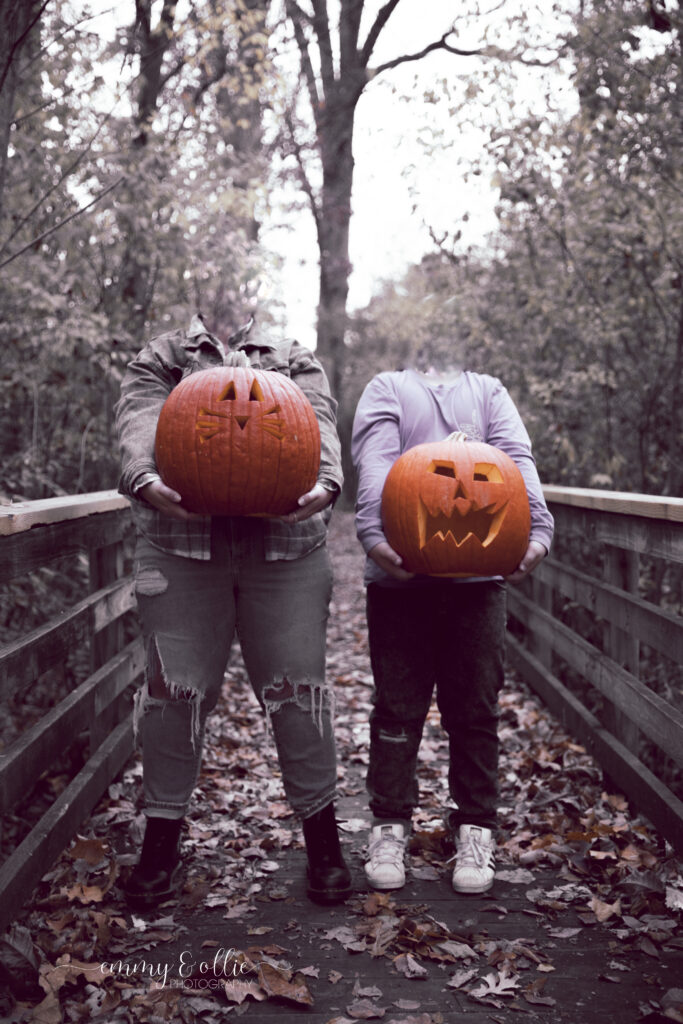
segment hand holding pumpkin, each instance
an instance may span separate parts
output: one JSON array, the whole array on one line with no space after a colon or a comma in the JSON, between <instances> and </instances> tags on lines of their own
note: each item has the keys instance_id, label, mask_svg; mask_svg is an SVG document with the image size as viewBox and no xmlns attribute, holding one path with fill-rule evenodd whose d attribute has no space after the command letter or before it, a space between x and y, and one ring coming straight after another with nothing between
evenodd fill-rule
<instances>
[{"instance_id":1,"label":"hand holding pumpkin","mask_svg":"<svg viewBox=\"0 0 683 1024\"><path fill-rule=\"evenodd\" d=\"M547 551L544 545L537 541L532 541L529 542L526 552L515 571L506 577L507 581L513 583L520 583L543 559L547 555Z\"/></svg>"},{"instance_id":2,"label":"hand holding pumpkin","mask_svg":"<svg viewBox=\"0 0 683 1024\"><path fill-rule=\"evenodd\" d=\"M147 484L138 491L138 495L165 515L182 520L198 518L199 514L187 511L181 504L182 496L176 491L164 484L162 480L158 479Z\"/></svg>"},{"instance_id":3,"label":"hand holding pumpkin","mask_svg":"<svg viewBox=\"0 0 683 1024\"><path fill-rule=\"evenodd\" d=\"M285 522L292 523L299 522L309 518L316 513L327 507L333 499L334 493L328 490L321 483L316 483L310 491L298 498L297 505L300 507L295 511L281 517Z\"/></svg>"},{"instance_id":4,"label":"hand holding pumpkin","mask_svg":"<svg viewBox=\"0 0 683 1024\"><path fill-rule=\"evenodd\" d=\"M395 578L401 580L407 580L413 578L414 574L403 569L402 566L402 558L385 540L377 544L372 548L368 552L369 557L383 570Z\"/></svg>"}]
</instances>

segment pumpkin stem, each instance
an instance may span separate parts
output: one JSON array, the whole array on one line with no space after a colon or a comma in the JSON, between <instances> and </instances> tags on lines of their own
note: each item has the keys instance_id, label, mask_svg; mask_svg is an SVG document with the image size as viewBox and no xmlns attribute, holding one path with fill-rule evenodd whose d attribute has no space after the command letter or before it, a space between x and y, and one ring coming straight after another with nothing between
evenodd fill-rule
<instances>
[{"instance_id":1,"label":"pumpkin stem","mask_svg":"<svg viewBox=\"0 0 683 1024\"><path fill-rule=\"evenodd\" d=\"M461 442L465 441L467 438L467 434L461 430L451 433L447 438L448 441Z\"/></svg>"},{"instance_id":2,"label":"pumpkin stem","mask_svg":"<svg viewBox=\"0 0 683 1024\"><path fill-rule=\"evenodd\" d=\"M230 351L225 354L224 364L225 366L234 367L249 367L250 363L248 357L244 351Z\"/></svg>"}]
</instances>

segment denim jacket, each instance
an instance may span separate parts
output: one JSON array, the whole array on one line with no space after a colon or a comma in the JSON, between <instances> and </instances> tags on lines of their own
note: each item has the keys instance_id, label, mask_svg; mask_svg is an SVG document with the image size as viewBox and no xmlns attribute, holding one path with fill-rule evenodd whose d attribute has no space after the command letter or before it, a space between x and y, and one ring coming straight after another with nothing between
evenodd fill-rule
<instances>
[{"instance_id":1,"label":"denim jacket","mask_svg":"<svg viewBox=\"0 0 683 1024\"><path fill-rule=\"evenodd\" d=\"M198 370L223 365L227 351L244 351L254 368L280 372L294 380L306 394L317 416L321 437L321 458L318 481L337 496L342 486L341 454L336 425L336 409L323 368L312 352L295 341L271 341L245 327L232 336L225 347L219 339L208 332L199 316L194 316L187 332L176 330L151 339L126 368L115 413L122 463L119 491L130 498L136 528L154 544L172 553L206 560L210 558L211 516L202 516L186 522L163 515L147 502L134 496L136 488L147 475L159 473L153 456L157 422L162 405L170 392L183 378ZM329 515L322 511L297 524L288 524L277 518L263 520L265 555L268 560L291 559L300 557L324 543Z\"/></svg>"}]
</instances>

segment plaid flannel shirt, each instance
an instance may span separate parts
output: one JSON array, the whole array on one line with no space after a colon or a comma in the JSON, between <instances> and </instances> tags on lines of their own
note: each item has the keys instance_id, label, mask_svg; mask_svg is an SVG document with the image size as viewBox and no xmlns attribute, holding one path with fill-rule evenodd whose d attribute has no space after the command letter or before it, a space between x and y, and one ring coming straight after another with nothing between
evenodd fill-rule
<instances>
[{"instance_id":1,"label":"plaid flannel shirt","mask_svg":"<svg viewBox=\"0 0 683 1024\"><path fill-rule=\"evenodd\" d=\"M115 413L122 463L119 491L130 499L136 529L156 546L180 556L208 560L211 552L211 516L182 521L162 515L155 507L136 496L136 491L148 480L158 476L154 455L154 441L159 413L168 393L187 375L205 368L223 365L227 350L219 339L208 332L200 317L194 316L188 331L174 331L153 338L129 364L123 379ZM336 409L323 368L312 352L295 341L271 341L251 332L251 323L231 337L227 344L228 351L245 351L253 368L281 372L296 382L308 397L317 416L321 437L321 459L318 482L337 496L343 483L340 446L336 425ZM325 542L329 507L298 523L290 524L276 518L263 520L266 560L289 560L301 557Z\"/></svg>"}]
</instances>

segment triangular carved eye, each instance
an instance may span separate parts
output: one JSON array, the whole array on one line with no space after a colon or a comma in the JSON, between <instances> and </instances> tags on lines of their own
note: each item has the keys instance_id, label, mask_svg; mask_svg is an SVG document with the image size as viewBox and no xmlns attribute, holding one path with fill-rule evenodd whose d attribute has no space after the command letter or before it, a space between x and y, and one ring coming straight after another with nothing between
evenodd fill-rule
<instances>
[{"instance_id":1,"label":"triangular carved eye","mask_svg":"<svg viewBox=\"0 0 683 1024\"><path fill-rule=\"evenodd\" d=\"M433 462L429 468L429 470L435 474L455 479L456 475L455 466L451 463L445 463Z\"/></svg>"},{"instance_id":2,"label":"triangular carved eye","mask_svg":"<svg viewBox=\"0 0 683 1024\"><path fill-rule=\"evenodd\" d=\"M476 481L482 481L494 483L503 483L503 477L499 467L494 464L479 463L481 464L475 464L473 478Z\"/></svg>"},{"instance_id":3,"label":"triangular carved eye","mask_svg":"<svg viewBox=\"0 0 683 1024\"><path fill-rule=\"evenodd\" d=\"M227 385L224 392L219 396L219 401L236 400L236 393L234 381L230 381Z\"/></svg>"},{"instance_id":4,"label":"triangular carved eye","mask_svg":"<svg viewBox=\"0 0 683 1024\"><path fill-rule=\"evenodd\" d=\"M249 401L255 401L262 402L264 399L264 395L261 387L257 379L252 382L249 397Z\"/></svg>"}]
</instances>

